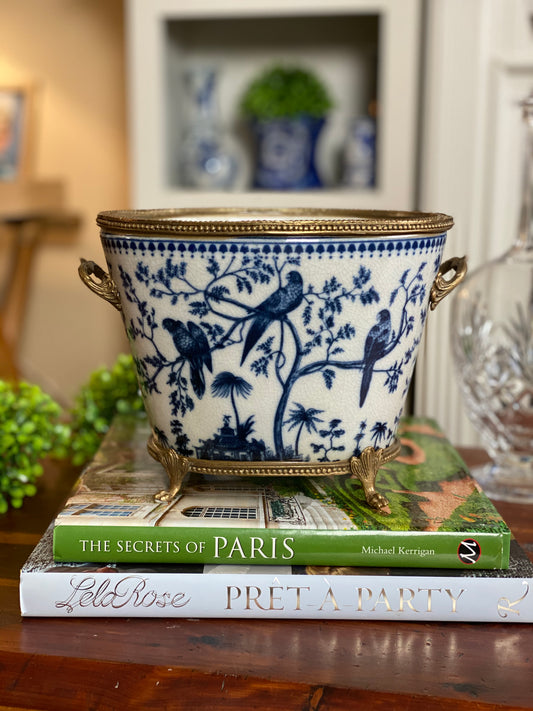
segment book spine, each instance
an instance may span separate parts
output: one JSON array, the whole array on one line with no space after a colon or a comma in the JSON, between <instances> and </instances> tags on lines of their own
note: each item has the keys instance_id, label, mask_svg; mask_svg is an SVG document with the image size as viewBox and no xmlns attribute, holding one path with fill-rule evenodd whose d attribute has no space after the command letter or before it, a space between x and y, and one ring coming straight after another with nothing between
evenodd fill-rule
<instances>
[{"instance_id":1,"label":"book spine","mask_svg":"<svg viewBox=\"0 0 533 711\"><path fill-rule=\"evenodd\" d=\"M29 572L22 571L20 585L20 601L22 616L93 617L194 617L315 619L484 622L533 622L533 579L452 577L448 576L340 576L289 574L239 573L177 573Z\"/></svg>"},{"instance_id":2,"label":"book spine","mask_svg":"<svg viewBox=\"0 0 533 711\"><path fill-rule=\"evenodd\" d=\"M100 562L105 561L139 563L267 564L439 568L472 568L496 569L508 567L509 559L509 537L504 534L486 533L479 534L436 532L429 535L423 532L323 531L272 530L178 527L145 527L56 525L54 532L54 559L61 562Z\"/></svg>"}]
</instances>

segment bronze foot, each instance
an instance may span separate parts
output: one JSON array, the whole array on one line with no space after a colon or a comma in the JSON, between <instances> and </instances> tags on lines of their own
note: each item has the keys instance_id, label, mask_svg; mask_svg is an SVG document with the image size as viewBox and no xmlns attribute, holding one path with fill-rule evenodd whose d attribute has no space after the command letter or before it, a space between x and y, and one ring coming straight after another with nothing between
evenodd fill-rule
<instances>
[{"instance_id":1,"label":"bronze foot","mask_svg":"<svg viewBox=\"0 0 533 711\"><path fill-rule=\"evenodd\" d=\"M374 509L380 509L386 507L389 503L387 498L378 492L375 488L376 477L379 469L384 460L383 455L384 450L367 447L359 457L352 457L350 460L350 466L352 477L358 478L363 487L367 503Z\"/></svg>"},{"instance_id":2,"label":"bronze foot","mask_svg":"<svg viewBox=\"0 0 533 711\"><path fill-rule=\"evenodd\" d=\"M162 464L169 478L169 488L156 493L154 498L159 501L166 502L174 498L179 492L186 476L189 470L189 462L188 458L169 448L163 447L156 435L152 432L147 445L147 449L151 456Z\"/></svg>"}]
</instances>

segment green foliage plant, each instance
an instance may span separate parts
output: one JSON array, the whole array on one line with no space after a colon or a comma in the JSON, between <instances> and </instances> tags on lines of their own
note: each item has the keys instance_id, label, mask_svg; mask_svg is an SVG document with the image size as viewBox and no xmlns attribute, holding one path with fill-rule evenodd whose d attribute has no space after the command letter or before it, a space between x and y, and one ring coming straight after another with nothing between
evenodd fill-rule
<instances>
[{"instance_id":1,"label":"green foliage plant","mask_svg":"<svg viewBox=\"0 0 533 711\"><path fill-rule=\"evenodd\" d=\"M75 399L71 414L72 437L70 446L73 464L82 465L90 459L97 450L103 436L108 429L115 414L135 414L144 413L144 406L139 391L133 359L131 355L120 354L111 368L102 367L92 372L88 380L81 388Z\"/></svg>"},{"instance_id":2,"label":"green foliage plant","mask_svg":"<svg viewBox=\"0 0 533 711\"><path fill-rule=\"evenodd\" d=\"M129 355L121 354L111 368L102 367L94 371L76 396L72 409L68 413L38 386L23 381L15 384L0 380L0 514L5 513L9 507L20 508L25 496L33 496L37 490L35 482L43 471L42 460L46 458L69 459L76 465L83 465L94 455L115 414L144 414L144 407L138 388L133 358Z\"/></svg>"},{"instance_id":3,"label":"green foliage plant","mask_svg":"<svg viewBox=\"0 0 533 711\"><path fill-rule=\"evenodd\" d=\"M24 497L36 494L36 481L43 471L41 460L46 457L67 457L70 434L70 427L61 421L62 411L60 406L38 386L23 381L15 384L0 380L0 514L6 512L10 505L15 508L22 506Z\"/></svg>"},{"instance_id":4,"label":"green foliage plant","mask_svg":"<svg viewBox=\"0 0 533 711\"><path fill-rule=\"evenodd\" d=\"M304 116L310 116L316 118L323 118L332 106L332 101L326 87L314 72L297 66L287 66L275 65L266 70L250 83L241 99L241 111L246 118L257 120L266 120L284 118L293 119Z\"/></svg>"}]
</instances>

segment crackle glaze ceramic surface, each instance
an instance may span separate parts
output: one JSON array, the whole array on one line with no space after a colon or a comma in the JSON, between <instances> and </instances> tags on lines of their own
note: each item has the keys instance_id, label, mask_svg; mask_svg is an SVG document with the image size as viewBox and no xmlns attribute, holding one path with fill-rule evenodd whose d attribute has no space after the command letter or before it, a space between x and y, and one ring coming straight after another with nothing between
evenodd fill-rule
<instances>
[{"instance_id":1,"label":"crackle glaze ceramic surface","mask_svg":"<svg viewBox=\"0 0 533 711\"><path fill-rule=\"evenodd\" d=\"M101 212L98 218L106 261L138 370L139 380L150 421L161 442L183 455L200 459L255 461L272 460L326 462L357 456L365 447L385 448L393 442L409 385L435 279L451 218L437 214L335 211L174 211Z\"/></svg>"}]
</instances>

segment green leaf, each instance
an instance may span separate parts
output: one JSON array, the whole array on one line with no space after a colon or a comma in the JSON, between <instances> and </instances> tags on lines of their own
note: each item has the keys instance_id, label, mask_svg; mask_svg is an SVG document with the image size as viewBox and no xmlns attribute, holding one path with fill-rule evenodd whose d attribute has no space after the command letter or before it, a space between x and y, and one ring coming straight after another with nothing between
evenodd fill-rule
<instances>
[{"instance_id":1,"label":"green leaf","mask_svg":"<svg viewBox=\"0 0 533 711\"><path fill-rule=\"evenodd\" d=\"M260 120L279 118L296 118L304 115L320 118L324 117L332 105L332 101L325 86L314 72L298 67L287 67L275 65L265 71L248 86L241 100L241 109L243 114L248 117Z\"/></svg>"},{"instance_id":2,"label":"green leaf","mask_svg":"<svg viewBox=\"0 0 533 711\"><path fill-rule=\"evenodd\" d=\"M24 497L36 495L37 489L35 482L43 473L41 461L44 457L69 458L76 465L82 465L93 456L116 413L140 413L145 410L138 388L133 358L122 353L111 368L101 368L91 373L88 382L80 388L72 408L68 413L64 413L60 405L36 385L25 382L11 383L0 380L0 503L0 514L5 513L10 505L15 508L22 506ZM68 415L71 422L65 421Z\"/></svg>"}]
</instances>

